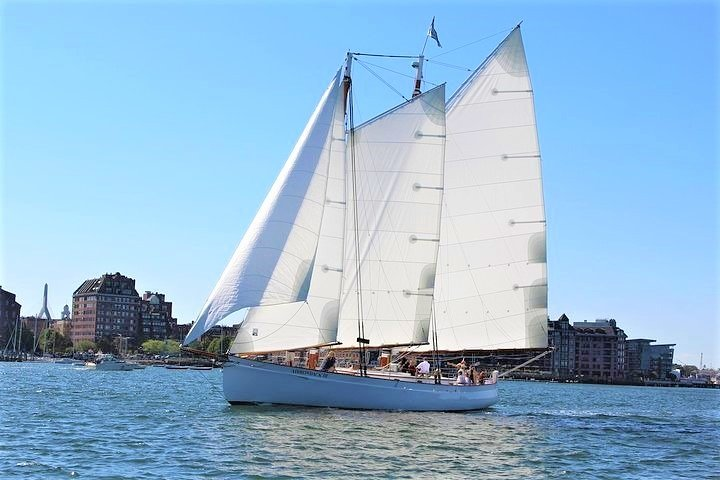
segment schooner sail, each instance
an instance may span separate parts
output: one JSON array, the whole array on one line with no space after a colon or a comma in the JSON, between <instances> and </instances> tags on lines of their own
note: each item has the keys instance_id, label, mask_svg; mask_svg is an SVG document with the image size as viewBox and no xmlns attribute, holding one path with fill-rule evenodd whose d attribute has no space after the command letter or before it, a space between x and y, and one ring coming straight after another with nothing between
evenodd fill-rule
<instances>
[{"instance_id":1,"label":"schooner sail","mask_svg":"<svg viewBox=\"0 0 720 480\"><path fill-rule=\"evenodd\" d=\"M445 136L445 89L441 86L357 128L349 149L354 147L355 171L354 180L348 182L349 211L345 233L345 258L342 306L338 326L338 342L353 345L358 335L358 323L362 318L365 336L371 346L423 344L428 342L430 315L439 237Z\"/></svg>"},{"instance_id":2,"label":"schooner sail","mask_svg":"<svg viewBox=\"0 0 720 480\"><path fill-rule=\"evenodd\" d=\"M342 261L340 241L335 240L338 221L342 222L342 216L327 195L335 195L342 204L344 143L343 132L344 116L341 71L337 71L286 163L184 342L188 344L223 319L244 308L253 307L245 320L245 327L235 343L250 344L248 351L281 349L334 342L336 323L332 302L336 303L340 286L340 276L337 271ZM273 318L281 319L279 324L273 322Z\"/></svg>"},{"instance_id":3,"label":"schooner sail","mask_svg":"<svg viewBox=\"0 0 720 480\"><path fill-rule=\"evenodd\" d=\"M520 30L517 26L448 101L443 211L436 287L437 349L451 351L479 349L543 348L547 346L547 300L546 231L540 156L535 120L532 90Z\"/></svg>"},{"instance_id":4,"label":"schooner sail","mask_svg":"<svg viewBox=\"0 0 720 480\"><path fill-rule=\"evenodd\" d=\"M498 400L495 379L479 385L465 386L434 379L396 376L384 378L368 377L363 367L354 374L328 373L252 360L247 355L336 344L351 348L356 343L377 347L428 345L431 336L446 350L543 346L546 309L545 229L539 157L530 84L518 26L446 104L444 86L433 88L356 128L352 123L350 61L332 80L280 174L185 341L186 345L223 319L232 319L246 311L223 372L224 394L230 403L269 403L368 409L431 410L466 410L484 408ZM418 68L417 88L422 78Z\"/></svg>"}]
</instances>

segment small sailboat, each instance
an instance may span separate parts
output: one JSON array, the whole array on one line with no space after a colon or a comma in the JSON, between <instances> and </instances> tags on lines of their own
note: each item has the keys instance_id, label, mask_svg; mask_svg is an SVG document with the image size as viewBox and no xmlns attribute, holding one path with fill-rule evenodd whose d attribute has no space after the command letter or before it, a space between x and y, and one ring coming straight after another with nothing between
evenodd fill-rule
<instances>
[{"instance_id":1,"label":"small sailboat","mask_svg":"<svg viewBox=\"0 0 720 480\"><path fill-rule=\"evenodd\" d=\"M446 103L444 84L421 93L423 56L418 57L414 97L358 126L354 125L351 66L356 53L348 53L346 62L331 81L290 156L184 342L186 346L221 321L241 324L222 371L225 397L232 404L262 403L364 409L431 411L462 411L486 408L498 401L497 374L477 385L464 385L433 375L425 377L367 371L367 349L404 349L417 352L453 351L545 348L546 344L547 292L545 253L545 220L540 163L532 92L520 30L518 25ZM260 361L264 353L321 348L359 349L359 364L348 370L327 371Z\"/></svg>"}]
</instances>

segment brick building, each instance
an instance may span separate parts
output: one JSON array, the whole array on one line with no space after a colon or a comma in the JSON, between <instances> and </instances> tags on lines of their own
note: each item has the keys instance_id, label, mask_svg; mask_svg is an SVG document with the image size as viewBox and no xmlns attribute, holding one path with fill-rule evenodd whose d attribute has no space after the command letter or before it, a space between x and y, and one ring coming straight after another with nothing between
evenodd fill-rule
<instances>
[{"instance_id":1,"label":"brick building","mask_svg":"<svg viewBox=\"0 0 720 480\"><path fill-rule=\"evenodd\" d=\"M604 380L621 379L625 377L625 341L627 337L623 330L617 327L615 319L602 319L594 321L573 322L576 339L576 374L581 376Z\"/></svg>"},{"instance_id":2,"label":"brick building","mask_svg":"<svg viewBox=\"0 0 720 480\"><path fill-rule=\"evenodd\" d=\"M113 274L106 274L99 278L87 280L73 293L71 340L75 343L82 340L98 341L103 338L109 340L119 337L127 337L131 346L137 342L140 314L140 307L141 299L135 288L135 280L118 273Z\"/></svg>"},{"instance_id":3,"label":"brick building","mask_svg":"<svg viewBox=\"0 0 720 480\"><path fill-rule=\"evenodd\" d=\"M548 320L548 346L554 348L553 352L542 359L538 367L554 378L565 379L580 377L604 381L622 380L626 378L627 370L627 337L623 330L618 327L614 319L602 319L594 321L586 321L570 323L569 319L564 313L557 321Z\"/></svg>"},{"instance_id":4,"label":"brick building","mask_svg":"<svg viewBox=\"0 0 720 480\"><path fill-rule=\"evenodd\" d=\"M1 288L0 289L0 348L4 348L12 334L16 321L20 315L21 306L16 300L16 295Z\"/></svg>"},{"instance_id":5,"label":"brick building","mask_svg":"<svg viewBox=\"0 0 720 480\"><path fill-rule=\"evenodd\" d=\"M146 291L143 295L140 305L140 333L141 341L152 339L159 340L165 340L173 337L177 329L177 320L172 317L172 302L165 301L165 295L161 293Z\"/></svg>"}]
</instances>

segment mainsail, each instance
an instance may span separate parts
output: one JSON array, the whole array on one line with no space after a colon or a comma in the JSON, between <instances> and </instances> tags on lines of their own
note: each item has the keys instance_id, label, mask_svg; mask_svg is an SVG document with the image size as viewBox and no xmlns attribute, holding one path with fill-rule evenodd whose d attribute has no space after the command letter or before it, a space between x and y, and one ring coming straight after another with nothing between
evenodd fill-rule
<instances>
[{"instance_id":1,"label":"mainsail","mask_svg":"<svg viewBox=\"0 0 720 480\"><path fill-rule=\"evenodd\" d=\"M316 261L324 208L328 191L328 174L338 118L342 124L344 112L338 100L342 91L342 76L339 70L320 101L280 174L276 180L193 326L183 342L187 344L198 338L207 330L229 315L247 307L303 302L307 299Z\"/></svg>"},{"instance_id":2,"label":"mainsail","mask_svg":"<svg viewBox=\"0 0 720 480\"><path fill-rule=\"evenodd\" d=\"M438 350L529 348L545 347L547 343L546 323L547 313L546 229L541 174L541 163L535 120L532 90L520 30L517 26L453 96L447 105L447 137L444 192L439 255L435 291Z\"/></svg>"},{"instance_id":3,"label":"mainsail","mask_svg":"<svg viewBox=\"0 0 720 480\"><path fill-rule=\"evenodd\" d=\"M364 333L371 346L427 343L428 339L439 235L445 141L445 94L444 84L356 128L347 146L348 176L344 279L337 341L349 346L355 344L358 337L358 314L364 323ZM350 178L352 163L354 163L354 178Z\"/></svg>"}]
</instances>

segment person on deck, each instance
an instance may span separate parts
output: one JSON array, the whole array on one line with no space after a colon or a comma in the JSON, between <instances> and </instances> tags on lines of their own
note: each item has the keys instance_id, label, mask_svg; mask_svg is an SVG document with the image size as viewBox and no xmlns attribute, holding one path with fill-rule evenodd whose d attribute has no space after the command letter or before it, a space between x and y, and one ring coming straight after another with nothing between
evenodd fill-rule
<instances>
[{"instance_id":1,"label":"person on deck","mask_svg":"<svg viewBox=\"0 0 720 480\"><path fill-rule=\"evenodd\" d=\"M467 367L464 357L459 363L455 364L450 363L451 366L455 367L458 371L463 370L465 370Z\"/></svg>"},{"instance_id":2,"label":"person on deck","mask_svg":"<svg viewBox=\"0 0 720 480\"><path fill-rule=\"evenodd\" d=\"M430 369L430 363L426 360L424 360L418 364L416 368L416 372L418 377L427 377L429 373Z\"/></svg>"},{"instance_id":3,"label":"person on deck","mask_svg":"<svg viewBox=\"0 0 720 480\"><path fill-rule=\"evenodd\" d=\"M468 378L464 370L460 369L459 371L458 369L458 373L456 381L456 385L467 385L470 383Z\"/></svg>"},{"instance_id":4,"label":"person on deck","mask_svg":"<svg viewBox=\"0 0 720 480\"><path fill-rule=\"evenodd\" d=\"M409 364L407 359L406 358L402 358L399 362L398 367L398 371L407 373L408 371L408 366Z\"/></svg>"},{"instance_id":5,"label":"person on deck","mask_svg":"<svg viewBox=\"0 0 720 480\"><path fill-rule=\"evenodd\" d=\"M325 358L321 367L321 370L325 372L335 372L335 368L336 360L334 352L331 350Z\"/></svg>"}]
</instances>

